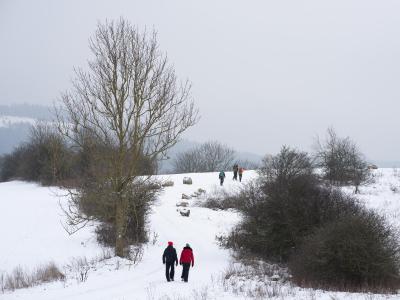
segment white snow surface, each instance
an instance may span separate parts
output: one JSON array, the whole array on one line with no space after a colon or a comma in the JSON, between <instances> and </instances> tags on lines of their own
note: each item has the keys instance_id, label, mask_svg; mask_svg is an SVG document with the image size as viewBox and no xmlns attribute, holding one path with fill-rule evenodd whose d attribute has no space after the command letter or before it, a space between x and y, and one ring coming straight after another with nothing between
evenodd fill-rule
<instances>
[{"instance_id":1,"label":"white snow surface","mask_svg":"<svg viewBox=\"0 0 400 300\"><path fill-rule=\"evenodd\" d=\"M143 260L135 266L129 267L124 260L113 258L101 264L95 269L90 269L87 282L79 282L71 280L46 284L31 288L0 293L0 299L38 299L42 300L57 299L117 299L203 299L200 293L207 294L206 299L250 299L244 295L237 294L220 286L217 281L232 262L230 252L218 246L216 236L227 233L240 219L240 215L233 211L217 211L190 205L191 217L182 217L177 211L176 202L180 201L182 193L191 194L199 188L205 189L209 193L223 189L230 191L240 188L242 183L231 181L232 173L228 171L224 187L218 186L218 173L166 175L159 178L174 181L174 187L166 187L153 207L149 222L150 241L156 236L155 243L149 242L144 248ZM10 272L18 265L31 269L46 262L53 261L62 269L74 257L84 256L90 259L97 256L104 250L96 242L92 227L87 227L70 237L60 225L65 218L59 204L65 200L60 189L43 187L34 184L14 181L0 184L0 235L1 239L0 254L0 272ZM400 203L400 177L391 169L380 169L375 172L377 179L375 183L361 189L360 201L386 215L392 223L399 227ZM190 271L188 283L180 282L181 266L176 267L175 282L166 282L164 267L161 258L168 241L173 241L179 255L184 245L189 242L194 251L195 265ZM376 295L330 292L292 287L283 284L278 290L282 293L275 299L400 299L400 295ZM255 171L245 171L244 176L244 183L257 176ZM182 181L187 175L193 178L193 185L183 185ZM249 280L242 280L240 284L249 286L255 283Z\"/></svg>"},{"instance_id":2,"label":"white snow surface","mask_svg":"<svg viewBox=\"0 0 400 300\"><path fill-rule=\"evenodd\" d=\"M15 181L0 184L0 210L2 214L0 221L1 246L0 251L0 272L11 272L13 268L20 265L30 270L38 265L54 261L61 264L67 262L72 257L85 255L89 257L97 253L99 249L92 231L94 227L88 227L74 235L69 236L61 225L64 215L59 205L59 201L66 200L60 196L66 193L57 188L49 188L41 187L36 184Z\"/></svg>"}]
</instances>

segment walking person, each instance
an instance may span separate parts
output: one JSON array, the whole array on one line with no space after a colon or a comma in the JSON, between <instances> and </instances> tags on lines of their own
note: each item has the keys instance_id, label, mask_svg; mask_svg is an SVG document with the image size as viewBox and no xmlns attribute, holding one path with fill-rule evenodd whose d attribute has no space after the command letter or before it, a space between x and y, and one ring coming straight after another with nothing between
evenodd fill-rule
<instances>
[{"instance_id":1,"label":"walking person","mask_svg":"<svg viewBox=\"0 0 400 300\"><path fill-rule=\"evenodd\" d=\"M162 258L163 262L166 266L166 278L168 282L170 281L174 281L174 277L175 269L174 263L177 267L178 261L176 249L173 246L173 242L169 241L167 247L164 251Z\"/></svg>"},{"instance_id":2,"label":"walking person","mask_svg":"<svg viewBox=\"0 0 400 300\"><path fill-rule=\"evenodd\" d=\"M222 171L219 173L220 185L223 186L224 181L225 177L225 173L226 172Z\"/></svg>"},{"instance_id":3,"label":"walking person","mask_svg":"<svg viewBox=\"0 0 400 300\"><path fill-rule=\"evenodd\" d=\"M192 249L188 243L186 245L182 250L179 262L182 267L183 267L182 272L181 278L183 282L188 282L188 280L190 265L193 267L194 265L194 258Z\"/></svg>"},{"instance_id":4,"label":"walking person","mask_svg":"<svg viewBox=\"0 0 400 300\"><path fill-rule=\"evenodd\" d=\"M239 180L241 183L243 172L244 172L244 168L242 167L240 167L238 171L239 173Z\"/></svg>"},{"instance_id":5,"label":"walking person","mask_svg":"<svg viewBox=\"0 0 400 300\"><path fill-rule=\"evenodd\" d=\"M233 167L233 175L234 173L233 177L234 178L232 179L237 181L238 169L239 168L237 162Z\"/></svg>"}]
</instances>

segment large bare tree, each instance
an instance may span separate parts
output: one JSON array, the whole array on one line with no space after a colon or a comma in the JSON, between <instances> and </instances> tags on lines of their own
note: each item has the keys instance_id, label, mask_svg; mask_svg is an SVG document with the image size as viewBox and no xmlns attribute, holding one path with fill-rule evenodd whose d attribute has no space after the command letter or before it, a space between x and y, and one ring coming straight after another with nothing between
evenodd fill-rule
<instances>
[{"instance_id":1,"label":"large bare tree","mask_svg":"<svg viewBox=\"0 0 400 300\"><path fill-rule=\"evenodd\" d=\"M127 223L128 202L126 195L130 190L129 186L140 173L139 167L141 159L159 160L164 158L166 151L175 144L182 133L197 122L198 114L190 95L190 85L188 81L182 83L178 82L174 69L168 62L167 57L159 49L156 33L142 32L122 18L117 21L109 21L98 25L96 32L89 42L93 58L88 61L88 68L76 70L72 89L62 94L62 109L58 114L60 129L66 137L70 138L77 147L82 147L85 135L90 136L106 148L114 150L102 158L108 166L104 175L104 181L110 185L115 206L116 237L115 254L123 257L124 239Z\"/></svg>"}]
</instances>

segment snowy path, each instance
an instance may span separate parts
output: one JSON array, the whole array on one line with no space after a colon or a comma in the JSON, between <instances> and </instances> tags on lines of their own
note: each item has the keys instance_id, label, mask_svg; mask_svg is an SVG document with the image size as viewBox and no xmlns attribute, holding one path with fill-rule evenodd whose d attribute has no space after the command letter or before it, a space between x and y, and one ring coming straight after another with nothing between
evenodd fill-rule
<instances>
[{"instance_id":1,"label":"snowy path","mask_svg":"<svg viewBox=\"0 0 400 300\"><path fill-rule=\"evenodd\" d=\"M172 187L167 187L154 206L150 219L150 232L158 234L157 241L154 245L150 243L146 246L142 262L130 270L126 268L116 271L101 270L91 273L85 283L73 283L66 287L61 283L55 283L5 294L0 296L5 299L110 299L157 299L161 297L168 296L172 298L184 296L191 298L194 290L200 290L205 287L212 284L212 277L216 278L228 265L230 260L229 251L219 248L215 239L216 235L226 232L234 224L238 221L238 215L232 212L214 211L199 207L190 207L191 213L189 218L180 216L176 209L176 202L180 200L182 193L191 194L199 188L206 189L208 193L214 189L221 189L218 185L218 175L213 173L193 174L193 185L183 185L182 180L185 175L163 176L172 179L176 184ZM184 245L188 242L192 246L195 258L195 267L190 270L189 283L180 282L181 266L176 267L176 282L166 282L164 275L164 266L161 260L161 255L169 240L173 241L179 255ZM230 181L230 173L227 173L226 189L230 189L240 186L240 183ZM53 226L61 226L52 219ZM247 172L246 181L253 172ZM18 261L19 257L15 257L14 261ZM36 238L34 233L31 238ZM51 251L47 254L51 257Z\"/></svg>"}]
</instances>

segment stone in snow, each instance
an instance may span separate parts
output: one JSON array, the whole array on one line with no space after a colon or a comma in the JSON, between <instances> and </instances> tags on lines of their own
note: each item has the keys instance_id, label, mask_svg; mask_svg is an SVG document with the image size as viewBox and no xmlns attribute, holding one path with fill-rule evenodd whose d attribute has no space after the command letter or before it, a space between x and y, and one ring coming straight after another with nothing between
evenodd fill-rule
<instances>
[{"instance_id":1,"label":"stone in snow","mask_svg":"<svg viewBox=\"0 0 400 300\"><path fill-rule=\"evenodd\" d=\"M183 184L186 184L191 185L192 183L192 178L190 177L184 177L183 180Z\"/></svg>"}]
</instances>

